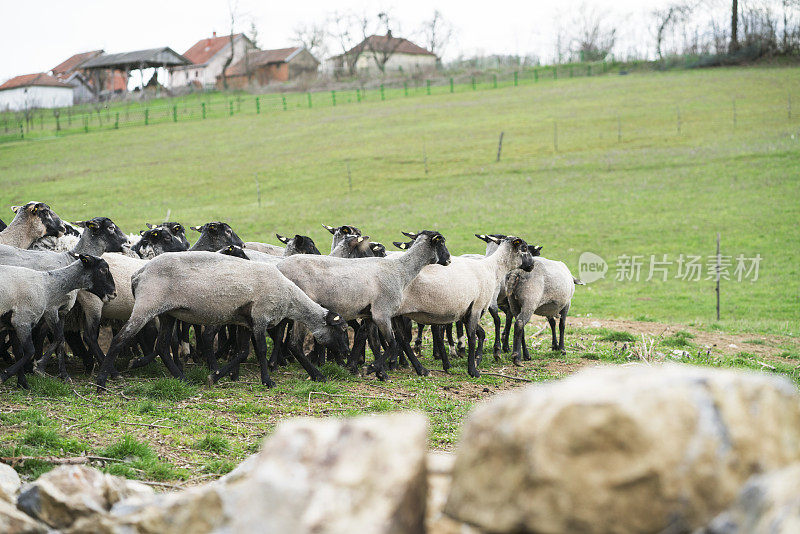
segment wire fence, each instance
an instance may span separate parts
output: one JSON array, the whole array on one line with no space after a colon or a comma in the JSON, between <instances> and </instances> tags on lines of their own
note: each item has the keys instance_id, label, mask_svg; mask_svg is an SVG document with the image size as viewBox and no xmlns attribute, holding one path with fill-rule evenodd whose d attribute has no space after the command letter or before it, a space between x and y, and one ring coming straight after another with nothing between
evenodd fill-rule
<instances>
[{"instance_id":1,"label":"wire fence","mask_svg":"<svg viewBox=\"0 0 800 534\"><path fill-rule=\"evenodd\" d=\"M611 71L606 63L585 63L520 69L515 71L392 80L379 84L341 89L259 94L211 92L191 94L173 98L91 104L55 109L38 109L26 112L0 112L0 143L50 138L84 133L140 127L163 123L180 123L239 116L288 112L293 110L326 108L370 102L378 102L437 95L460 94L542 83L554 83L560 79L602 75ZM767 106L749 107L733 99L730 104L721 104L731 116L722 121L742 128L748 121L784 121L792 119L791 95L786 93L786 101ZM727 113L717 105L695 110L677 108L660 112L674 115L674 128L678 135L694 121L719 121L719 113ZM610 115L598 124L606 134L604 143L615 136L618 143L632 134L626 129L627 117L619 113ZM553 119L552 148L558 152L559 142L571 128L577 128L575 117Z\"/></svg>"}]
</instances>

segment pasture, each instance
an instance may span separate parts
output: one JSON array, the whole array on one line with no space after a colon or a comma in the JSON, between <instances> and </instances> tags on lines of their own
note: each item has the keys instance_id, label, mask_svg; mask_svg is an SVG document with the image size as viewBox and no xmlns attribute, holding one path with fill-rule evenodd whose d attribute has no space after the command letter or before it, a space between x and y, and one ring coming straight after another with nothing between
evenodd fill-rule
<instances>
[{"instance_id":1,"label":"pasture","mask_svg":"<svg viewBox=\"0 0 800 534\"><path fill-rule=\"evenodd\" d=\"M576 78L476 92L427 95L174 124L170 123L0 145L0 207L41 199L68 221L107 215L129 233L166 218L195 226L211 220L227 220L243 239L277 243L273 233L310 235L326 253L331 237L319 224L353 224L389 248L403 230L435 229L445 235L451 254L484 251L473 233L511 232L543 247L543 256L564 261L577 277L581 252L593 252L609 263L605 278L577 288L568 323L566 357L546 351L548 332L532 337L545 322L539 318L528 329L528 340L540 343L522 369L491 361L491 328L481 370L506 375L468 379L464 359L456 359L451 374L419 378L404 370L394 372L390 383L352 376L328 363L326 384L311 383L297 365L275 373L276 389L258 386L256 365L248 363L239 384L202 385L207 370L190 366L188 384L168 379L160 362L110 383L110 393L96 397L88 380L78 374L73 385L50 378L33 378L31 393L0 386L0 456L71 456L86 452L123 461L107 463L106 470L133 477L176 484L194 483L223 474L254 449L280 418L299 415L336 416L404 409L423 409L432 419L430 439L434 448L452 448L462 416L481 398L524 383L507 376L536 381L558 378L582 366L673 359L695 364L745 368L786 374L798 382L800 357L800 243L796 234L800 211L800 110L791 112L791 97L800 102L800 70L793 68L738 68ZM716 253L716 232L721 233L722 255L733 257L729 280L721 281L721 321L715 321L714 281L708 278L708 257ZM737 255L761 258L757 281L734 279ZM701 256L702 272L698 282L678 278L677 257ZM621 256L642 257L640 280L616 280ZM648 281L650 255L670 263ZM32 460L18 466L24 473L35 474L50 464ZM431 357L428 336L423 361L432 370L440 366ZM649 353L643 346L641 333L657 342ZM496 163L499 133L504 132L501 159ZM0 213L7 223L12 212Z\"/></svg>"}]
</instances>

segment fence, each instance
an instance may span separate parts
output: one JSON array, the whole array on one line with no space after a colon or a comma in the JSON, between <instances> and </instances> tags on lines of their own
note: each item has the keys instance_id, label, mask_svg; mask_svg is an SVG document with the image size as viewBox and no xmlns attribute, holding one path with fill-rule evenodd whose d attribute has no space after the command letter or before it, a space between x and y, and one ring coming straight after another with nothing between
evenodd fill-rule
<instances>
[{"instance_id":1,"label":"fence","mask_svg":"<svg viewBox=\"0 0 800 534\"><path fill-rule=\"evenodd\" d=\"M169 122L179 122L304 109L338 106L357 103L442 94L451 94L502 88L582 76L595 76L608 72L608 65L603 62L530 68L500 73L463 74L446 77L388 80L382 84L335 90L263 94L197 93L181 97L132 102L87 104L59 109L41 109L0 113L0 143L13 141L48 138L104 130L110 130Z\"/></svg>"}]
</instances>

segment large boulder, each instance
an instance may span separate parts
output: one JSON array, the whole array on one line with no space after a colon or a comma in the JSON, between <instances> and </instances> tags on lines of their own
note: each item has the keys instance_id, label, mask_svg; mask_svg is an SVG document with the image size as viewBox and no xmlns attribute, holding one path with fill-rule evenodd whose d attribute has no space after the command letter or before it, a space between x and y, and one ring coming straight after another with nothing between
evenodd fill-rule
<instances>
[{"instance_id":1,"label":"large boulder","mask_svg":"<svg viewBox=\"0 0 800 534\"><path fill-rule=\"evenodd\" d=\"M29 515L42 521L54 528L64 529L80 518L94 516L105 513L119 500L130 497L152 495L152 489L140 483L122 478L105 474L95 469L81 465L58 467L41 476L33 482L23 487L17 502L18 508Z\"/></svg>"},{"instance_id":2,"label":"large boulder","mask_svg":"<svg viewBox=\"0 0 800 534\"><path fill-rule=\"evenodd\" d=\"M4 534L43 534L49 530L46 525L35 520L19 510L11 503L5 500L0 499L0 532Z\"/></svg>"},{"instance_id":3,"label":"large boulder","mask_svg":"<svg viewBox=\"0 0 800 534\"><path fill-rule=\"evenodd\" d=\"M754 477L745 485L733 505L713 520L705 534L795 534L800 532L800 464L794 464L789 467Z\"/></svg>"},{"instance_id":4,"label":"large boulder","mask_svg":"<svg viewBox=\"0 0 800 534\"><path fill-rule=\"evenodd\" d=\"M800 394L788 380L770 375L675 365L596 368L581 372L565 380L516 390L489 401L474 410L465 423L454 466L452 488L445 511L450 516L494 532L680 532L702 527L732 502L744 482L752 475L800 461Z\"/></svg>"},{"instance_id":5,"label":"large boulder","mask_svg":"<svg viewBox=\"0 0 800 534\"><path fill-rule=\"evenodd\" d=\"M74 524L74 533L89 528L101 533L178 534L198 534L240 532L279 533L311 533L315 534L365 532L380 534L418 533L424 531L427 487L426 472L427 420L423 415L407 413L351 419L297 419L281 423L272 436L265 441L261 452L234 473L217 482L170 495L119 502L106 516L94 524L86 520Z\"/></svg>"},{"instance_id":6,"label":"large boulder","mask_svg":"<svg viewBox=\"0 0 800 534\"><path fill-rule=\"evenodd\" d=\"M0 500L4 500L8 502L15 502L21 483L19 476L15 470L10 466L0 462Z\"/></svg>"}]
</instances>

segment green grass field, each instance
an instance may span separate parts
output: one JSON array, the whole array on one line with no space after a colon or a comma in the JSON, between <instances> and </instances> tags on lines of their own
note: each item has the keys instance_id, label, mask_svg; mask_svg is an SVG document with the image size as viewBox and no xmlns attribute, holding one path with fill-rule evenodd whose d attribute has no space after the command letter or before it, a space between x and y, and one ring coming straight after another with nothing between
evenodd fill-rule
<instances>
[{"instance_id":1,"label":"green grass field","mask_svg":"<svg viewBox=\"0 0 800 534\"><path fill-rule=\"evenodd\" d=\"M569 79L473 92L367 101L363 103L107 131L42 141L0 145L0 205L7 206L33 199L48 201L61 216L71 220L106 214L129 232L166 217L191 224L220 219L229 221L244 239L275 241L273 232L310 234L325 251L330 237L319 224L356 224L374 239L388 243L401 237L400 230L431 228L442 231L453 254L483 250L473 233L508 232L544 246L543 255L565 261L577 275L579 255L586 250L600 255L610 264L606 278L578 290L571 314L662 320L718 328L797 335L800 330L800 255L796 230L800 215L800 109L789 118L787 97L799 88L800 72L796 67L703 70ZM713 281L706 280L708 256L715 254L716 232L722 235L722 253L734 259L729 271L733 276L736 256L761 257L758 281L722 281L722 323L715 322ZM641 281L615 281L619 255L643 256ZM702 280L693 282L675 278L679 254L701 256ZM651 254L659 260L667 254L668 281L646 281ZM504 132L501 163L495 163L499 133ZM262 196L258 205L256 179Z\"/></svg>"},{"instance_id":2,"label":"green grass field","mask_svg":"<svg viewBox=\"0 0 800 534\"><path fill-rule=\"evenodd\" d=\"M255 363L245 364L240 382L203 386L206 369L189 364L186 384L168 378L160 362L111 382L108 394L96 395L90 379L72 362L73 384L35 376L29 393L14 389L13 380L0 387L0 457L97 455L111 458L104 470L152 482L185 485L216 478L249 454L282 418L297 416L346 416L406 409L423 410L431 419L429 442L433 448L453 448L462 418L477 401L523 383L508 376L537 382L562 377L584 366L669 361L779 373L800 384L800 284L798 280L800 200L800 112L789 114L788 96L798 97L800 70L793 68L745 68L577 78L479 91L441 92L342 105L160 124L0 145L0 207L43 199L68 221L108 215L130 233L166 217L192 226L211 220L228 220L243 239L275 242L274 233L311 235L324 253L331 237L319 224L354 224L384 244L402 238L400 230L439 229L453 254L484 250L474 233L508 232L544 246L544 256L564 260L576 275L581 252L594 252L610 263L606 278L576 289L567 332L567 356L548 352L548 331L535 338L541 318L527 332L534 360L519 368L491 359L491 329L479 379L468 379L464 358L456 358L450 374L418 378L406 370L393 371L391 382L351 376L332 364L325 367L327 383L311 383L297 364L275 372L276 388L260 387ZM722 280L722 322L715 321L714 281L706 280L707 256L715 254L716 232L722 235L722 255L762 256L757 282ZM620 255L644 257L640 281L615 281L617 260ZM678 255L703 257L700 282L676 279ZM669 260L668 281L647 281L650 255ZM30 460L14 464L28 478L53 467L48 461ZM422 362L431 369L441 368L431 357L428 337ZM504 132L501 162L495 163L499 133ZM644 350L642 334L656 343L650 354Z\"/></svg>"}]
</instances>

